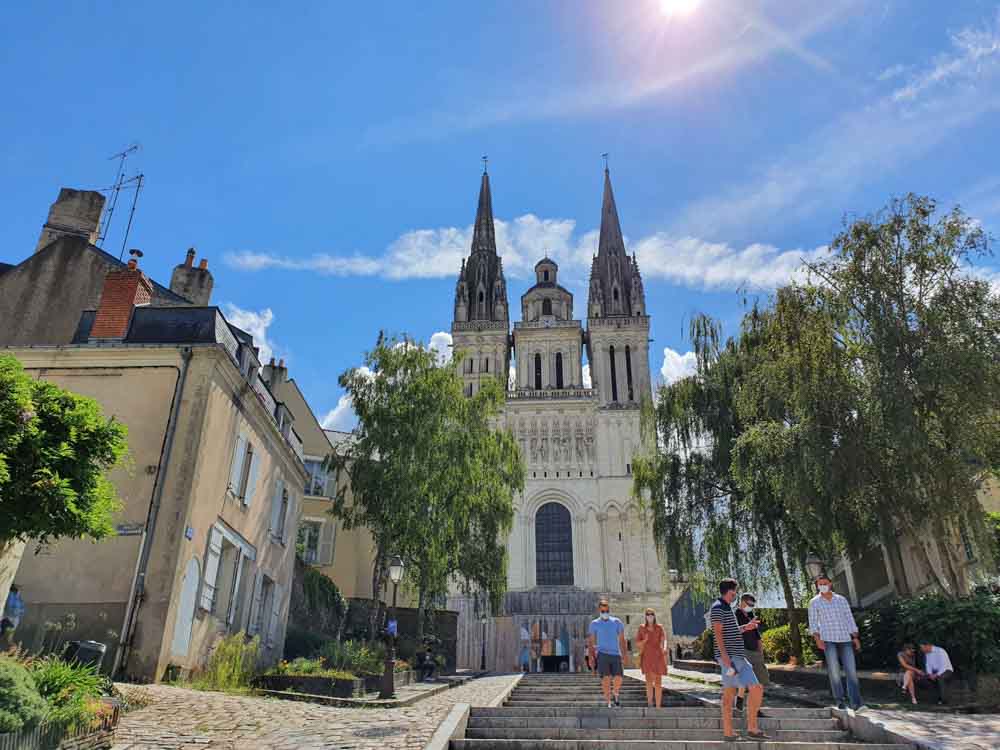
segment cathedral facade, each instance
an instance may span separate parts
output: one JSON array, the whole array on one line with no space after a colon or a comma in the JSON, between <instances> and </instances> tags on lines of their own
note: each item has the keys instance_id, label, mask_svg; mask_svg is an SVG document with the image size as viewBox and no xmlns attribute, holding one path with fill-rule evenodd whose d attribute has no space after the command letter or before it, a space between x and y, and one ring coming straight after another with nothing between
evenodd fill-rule
<instances>
[{"instance_id":1,"label":"cathedral facade","mask_svg":"<svg viewBox=\"0 0 1000 750\"><path fill-rule=\"evenodd\" d=\"M489 175L483 174L470 254L462 263L456 287L452 338L467 396L475 393L483 378L499 377L509 382L502 422L517 439L528 471L524 492L515 500L515 518L508 545L508 591L502 611L483 619L472 602L458 595L450 598L449 607L460 611L458 650L460 666L478 667L483 658L492 669L526 668L535 671L576 671L581 668L586 629L599 599L606 596L632 636L645 606L655 607L663 624L669 625L669 598L651 530L651 519L633 495L632 458L640 447L640 406L651 397L649 327L644 288L636 258L626 252L609 173L605 170L598 254L593 259L584 319L575 317L574 296L558 282L559 266L546 256L535 265L535 283L520 297L520 319L511 325L506 281L496 245ZM584 354L590 370L590 383L585 377Z\"/></svg>"}]
</instances>

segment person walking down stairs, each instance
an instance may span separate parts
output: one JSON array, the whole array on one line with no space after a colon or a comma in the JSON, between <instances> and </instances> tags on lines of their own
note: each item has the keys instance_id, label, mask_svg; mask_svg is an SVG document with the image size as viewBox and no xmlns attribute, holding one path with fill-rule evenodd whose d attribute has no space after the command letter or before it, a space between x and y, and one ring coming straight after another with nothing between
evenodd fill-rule
<instances>
[{"instance_id":1,"label":"person walking down stairs","mask_svg":"<svg viewBox=\"0 0 1000 750\"><path fill-rule=\"evenodd\" d=\"M640 627L636 635L636 644L640 652L640 668L645 679L646 687L647 705L653 708L655 702L655 707L660 708L662 704L662 678L667 672L667 668L665 652L666 646L666 635L664 629L656 620L655 611L648 607L645 611L645 622Z\"/></svg>"},{"instance_id":2,"label":"person walking down stairs","mask_svg":"<svg viewBox=\"0 0 1000 750\"><path fill-rule=\"evenodd\" d=\"M758 716L763 696L763 689L756 677L751 664L747 659L742 635L744 630L756 627L753 623L740 627L733 611L733 605L737 597L738 582L733 579L724 579L719 583L720 596L709 611L714 638L714 655L722 670L722 721L725 741L732 742L740 739L733 729L732 711L737 691L740 687L748 688L748 696L746 716L748 737L755 740L765 740L769 738L759 729Z\"/></svg>"},{"instance_id":3,"label":"person walking down stairs","mask_svg":"<svg viewBox=\"0 0 1000 750\"><path fill-rule=\"evenodd\" d=\"M620 705L619 695L623 678L623 660L627 662L628 653L624 635L624 626L620 619L611 616L609 601L601 599L598 606L599 616L591 622L588 632L588 644L595 647L597 652L597 667L601 680L603 695L608 708Z\"/></svg>"}]
</instances>

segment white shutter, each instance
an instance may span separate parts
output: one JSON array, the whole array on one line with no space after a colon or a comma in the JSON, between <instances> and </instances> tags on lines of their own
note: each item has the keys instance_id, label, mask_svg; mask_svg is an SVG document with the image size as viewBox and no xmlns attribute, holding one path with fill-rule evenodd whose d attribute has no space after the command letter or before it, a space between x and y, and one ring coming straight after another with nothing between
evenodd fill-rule
<instances>
[{"instance_id":1,"label":"white shutter","mask_svg":"<svg viewBox=\"0 0 1000 750\"><path fill-rule=\"evenodd\" d=\"M272 499L272 504L269 531L272 536L276 536L279 532L280 527L281 509L281 501L284 489L284 480L278 479L275 484L275 490Z\"/></svg>"},{"instance_id":2,"label":"white shutter","mask_svg":"<svg viewBox=\"0 0 1000 750\"><path fill-rule=\"evenodd\" d=\"M270 616L267 638L267 644L270 648L275 646L280 630L281 621L282 587L275 582L272 586L271 600L272 608Z\"/></svg>"},{"instance_id":3,"label":"white shutter","mask_svg":"<svg viewBox=\"0 0 1000 750\"><path fill-rule=\"evenodd\" d=\"M288 503L285 512L285 517L281 526L282 532L282 536L281 540L283 544L287 544L290 530L298 527L296 516L296 494L290 491L288 493Z\"/></svg>"},{"instance_id":4,"label":"white shutter","mask_svg":"<svg viewBox=\"0 0 1000 750\"><path fill-rule=\"evenodd\" d=\"M242 434L239 434L236 441L229 480L228 488L234 495L238 495L240 482L246 450L246 440Z\"/></svg>"},{"instance_id":5,"label":"white shutter","mask_svg":"<svg viewBox=\"0 0 1000 750\"><path fill-rule=\"evenodd\" d=\"M213 527L210 532L208 548L206 553L205 568L200 601L200 608L211 612L215 598L217 580L222 548L222 534Z\"/></svg>"},{"instance_id":6,"label":"white shutter","mask_svg":"<svg viewBox=\"0 0 1000 750\"><path fill-rule=\"evenodd\" d=\"M322 522L319 537L317 562L321 565L332 565L333 561L335 530L335 522L331 517Z\"/></svg>"},{"instance_id":7,"label":"white shutter","mask_svg":"<svg viewBox=\"0 0 1000 750\"><path fill-rule=\"evenodd\" d=\"M237 548L235 555L235 568L233 577L228 610L226 617L226 621L228 625L232 626L238 607L238 603L244 556L242 549Z\"/></svg>"},{"instance_id":8,"label":"white shutter","mask_svg":"<svg viewBox=\"0 0 1000 750\"><path fill-rule=\"evenodd\" d=\"M252 455L247 485L243 502L244 506L250 506L252 500L256 489L260 459L259 453L255 450Z\"/></svg>"},{"instance_id":9,"label":"white shutter","mask_svg":"<svg viewBox=\"0 0 1000 750\"><path fill-rule=\"evenodd\" d=\"M254 585L252 591L252 595L251 604L249 608L248 619L246 625L246 631L248 635L255 635L258 631L259 616L261 604L264 576L259 570L255 575Z\"/></svg>"}]
</instances>

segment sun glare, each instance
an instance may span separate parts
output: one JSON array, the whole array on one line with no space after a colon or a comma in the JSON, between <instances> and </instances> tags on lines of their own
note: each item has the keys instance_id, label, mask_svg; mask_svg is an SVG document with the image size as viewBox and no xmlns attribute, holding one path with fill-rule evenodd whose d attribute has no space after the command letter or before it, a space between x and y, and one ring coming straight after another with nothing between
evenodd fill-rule
<instances>
[{"instance_id":1,"label":"sun glare","mask_svg":"<svg viewBox=\"0 0 1000 750\"><path fill-rule=\"evenodd\" d=\"M700 0L659 0L660 8L663 15L669 18L676 16L685 16L694 12L700 3Z\"/></svg>"}]
</instances>

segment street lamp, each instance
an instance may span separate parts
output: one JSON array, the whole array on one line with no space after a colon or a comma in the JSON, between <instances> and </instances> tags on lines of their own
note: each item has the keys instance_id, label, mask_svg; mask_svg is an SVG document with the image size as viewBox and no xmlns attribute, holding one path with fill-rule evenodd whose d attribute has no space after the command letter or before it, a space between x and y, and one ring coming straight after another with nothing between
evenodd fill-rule
<instances>
[{"instance_id":1,"label":"street lamp","mask_svg":"<svg viewBox=\"0 0 1000 750\"><path fill-rule=\"evenodd\" d=\"M805 561L806 570L809 575L812 582L815 582L816 578L824 573L824 562L814 553L810 553L810 554Z\"/></svg>"},{"instance_id":2,"label":"street lamp","mask_svg":"<svg viewBox=\"0 0 1000 750\"><path fill-rule=\"evenodd\" d=\"M393 556L390 561L388 570L390 579L393 584L393 593L391 615L388 620L386 631L387 644L382 683L379 699L390 699L395 696L394 681L395 646L398 627L396 619L396 609L398 584L402 579L404 571L403 562L399 556Z\"/></svg>"},{"instance_id":3,"label":"street lamp","mask_svg":"<svg viewBox=\"0 0 1000 750\"><path fill-rule=\"evenodd\" d=\"M482 672L486 672L486 628L488 620L487 616L485 615L481 616L482 631L482 643L481 666L480 668Z\"/></svg>"}]
</instances>

